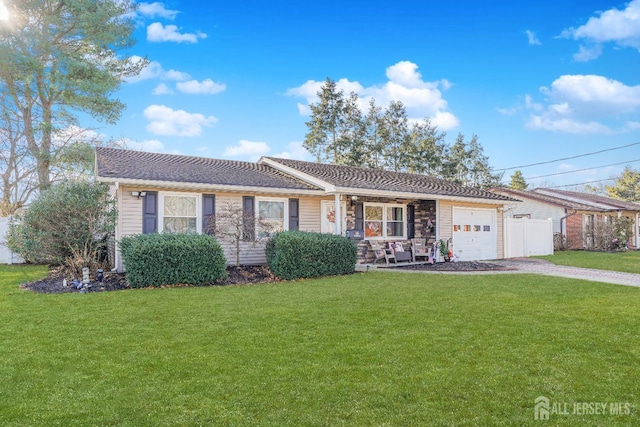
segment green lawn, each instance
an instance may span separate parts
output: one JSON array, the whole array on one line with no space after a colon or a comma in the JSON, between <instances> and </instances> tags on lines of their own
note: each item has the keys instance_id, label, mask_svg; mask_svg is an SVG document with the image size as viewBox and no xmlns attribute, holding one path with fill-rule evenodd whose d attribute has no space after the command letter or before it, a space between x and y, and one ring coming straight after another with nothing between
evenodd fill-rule
<instances>
[{"instance_id":1,"label":"green lawn","mask_svg":"<svg viewBox=\"0 0 640 427\"><path fill-rule=\"evenodd\" d=\"M640 274L640 251L631 251L608 253L600 252L578 251L557 251L552 255L535 257L548 260L558 265L562 265L580 267L608 270Z\"/></svg>"},{"instance_id":2,"label":"green lawn","mask_svg":"<svg viewBox=\"0 0 640 427\"><path fill-rule=\"evenodd\" d=\"M0 267L0 426L102 425L135 426L180 425L330 426L535 425L638 425L640 362L640 289L559 278L524 275L449 276L374 272L341 277L265 285L120 291L108 293L44 295L19 290L16 283L44 274L42 267ZM541 395L572 410L574 402L630 403L629 415L551 415L551 422L534 421L534 399Z\"/></svg>"}]
</instances>

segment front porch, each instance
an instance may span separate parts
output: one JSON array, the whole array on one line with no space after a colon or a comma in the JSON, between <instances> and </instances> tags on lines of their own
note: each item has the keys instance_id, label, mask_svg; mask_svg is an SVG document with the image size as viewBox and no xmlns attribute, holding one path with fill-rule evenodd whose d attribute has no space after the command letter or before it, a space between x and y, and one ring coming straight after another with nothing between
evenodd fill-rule
<instances>
[{"instance_id":1,"label":"front porch","mask_svg":"<svg viewBox=\"0 0 640 427\"><path fill-rule=\"evenodd\" d=\"M358 247L358 264L373 264L376 259L375 251L371 245L371 241L385 245L396 242L403 242L406 246L412 238L424 239L427 248L431 248L438 239L437 227L438 223L436 200L389 198L355 195L344 195L341 202L341 209L344 213L343 218L342 229L351 234ZM335 232L335 222L336 214L335 203L327 202L323 205L323 232ZM405 249L410 250L410 246Z\"/></svg>"}]
</instances>

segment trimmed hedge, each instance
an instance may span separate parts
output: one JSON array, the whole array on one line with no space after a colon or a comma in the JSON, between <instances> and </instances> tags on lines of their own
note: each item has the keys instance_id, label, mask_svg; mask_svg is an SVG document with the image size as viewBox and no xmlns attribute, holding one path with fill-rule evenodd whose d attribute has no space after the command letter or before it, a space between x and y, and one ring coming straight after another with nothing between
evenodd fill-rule
<instances>
[{"instance_id":1,"label":"trimmed hedge","mask_svg":"<svg viewBox=\"0 0 640 427\"><path fill-rule=\"evenodd\" d=\"M286 231L277 234L268 241L265 249L268 266L275 276L289 280L293 279L332 275L349 274L354 272L357 259L357 246L346 237L320 233L297 231Z\"/></svg>"},{"instance_id":2,"label":"trimmed hedge","mask_svg":"<svg viewBox=\"0 0 640 427\"><path fill-rule=\"evenodd\" d=\"M209 283L222 278L226 276L226 260L221 246L213 236L194 234L161 234L153 233L123 237L120 246L126 270L127 279L131 287L141 287L177 284L198 284Z\"/></svg>"}]
</instances>

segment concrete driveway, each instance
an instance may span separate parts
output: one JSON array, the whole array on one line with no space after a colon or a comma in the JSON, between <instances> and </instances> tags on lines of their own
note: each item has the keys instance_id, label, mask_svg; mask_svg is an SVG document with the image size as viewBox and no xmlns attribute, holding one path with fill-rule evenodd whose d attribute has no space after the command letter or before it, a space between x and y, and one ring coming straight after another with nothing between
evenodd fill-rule
<instances>
[{"instance_id":1,"label":"concrete driveway","mask_svg":"<svg viewBox=\"0 0 640 427\"><path fill-rule=\"evenodd\" d=\"M578 279L630 286L640 287L640 274L636 274L594 269L564 266L557 265L545 260L530 258L513 258L509 259L488 261L492 264L502 265L515 270L519 272Z\"/></svg>"}]
</instances>

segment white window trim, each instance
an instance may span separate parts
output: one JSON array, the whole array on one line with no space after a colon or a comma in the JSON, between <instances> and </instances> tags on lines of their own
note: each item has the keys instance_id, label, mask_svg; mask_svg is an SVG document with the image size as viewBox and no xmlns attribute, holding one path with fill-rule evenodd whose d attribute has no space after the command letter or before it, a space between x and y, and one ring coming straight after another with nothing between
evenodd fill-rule
<instances>
[{"instance_id":1,"label":"white window trim","mask_svg":"<svg viewBox=\"0 0 640 427\"><path fill-rule=\"evenodd\" d=\"M283 231L289 230L289 199L287 198L255 197L255 221L256 219L255 228L255 233L256 239L266 239L269 237L259 237L260 229L259 231L260 220L259 216L260 212L260 202L282 202L284 206L284 210L283 212L284 218L283 227Z\"/></svg>"},{"instance_id":2,"label":"white window trim","mask_svg":"<svg viewBox=\"0 0 640 427\"><path fill-rule=\"evenodd\" d=\"M172 192L158 192L158 232L160 233L164 232L164 200L165 196L193 197L196 198L196 232L201 235L202 231L202 195L198 193Z\"/></svg>"},{"instance_id":3,"label":"white window trim","mask_svg":"<svg viewBox=\"0 0 640 427\"><path fill-rule=\"evenodd\" d=\"M407 204L387 203L371 203L365 202L363 205L363 226L366 230L366 224L367 220L366 215L366 208L369 206L379 206L383 208L382 227L383 235L379 237L374 237L370 236L365 238L368 240L380 240L397 239L406 240L407 236ZM403 213L402 224L403 224L402 231L403 232L402 236L387 236L387 225L388 221L387 214L387 209L390 208L398 208L398 207L403 209Z\"/></svg>"}]
</instances>

